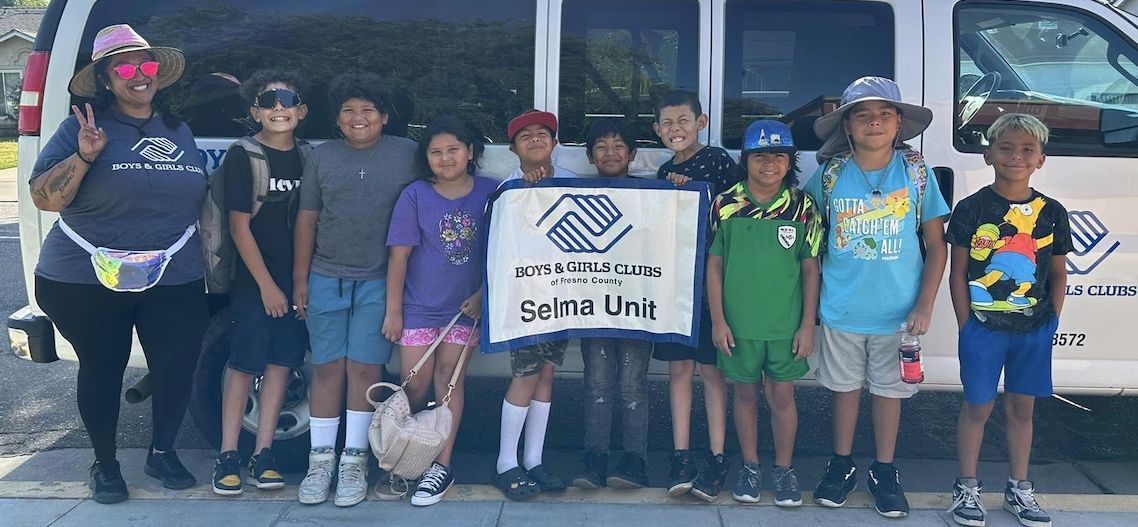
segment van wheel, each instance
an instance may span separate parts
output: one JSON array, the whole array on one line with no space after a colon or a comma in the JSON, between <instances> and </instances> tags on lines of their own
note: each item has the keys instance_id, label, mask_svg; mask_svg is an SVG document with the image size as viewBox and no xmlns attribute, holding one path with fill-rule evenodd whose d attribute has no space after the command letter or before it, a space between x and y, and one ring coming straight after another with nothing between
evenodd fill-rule
<instances>
[{"instance_id":1,"label":"van wheel","mask_svg":"<svg viewBox=\"0 0 1138 527\"><path fill-rule=\"evenodd\" d=\"M223 386L229 354L227 330L232 321L227 307L212 317L204 338L202 352L194 376L194 384L189 408L191 416L198 431L216 450L221 446L221 407ZM307 357L303 367L291 369L286 391L285 398L272 447L281 469L286 472L304 471L308 463L310 417L308 399L308 380L312 377ZM259 415L258 397L262 378L257 377L253 380L239 438L238 449L244 459L253 454Z\"/></svg>"}]
</instances>

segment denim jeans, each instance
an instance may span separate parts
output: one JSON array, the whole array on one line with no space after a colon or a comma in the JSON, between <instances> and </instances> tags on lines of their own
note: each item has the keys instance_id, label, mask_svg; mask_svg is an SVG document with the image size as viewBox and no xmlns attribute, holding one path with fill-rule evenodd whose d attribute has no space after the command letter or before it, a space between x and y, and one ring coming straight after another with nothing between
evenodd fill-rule
<instances>
[{"instance_id":1,"label":"denim jeans","mask_svg":"<svg viewBox=\"0 0 1138 527\"><path fill-rule=\"evenodd\" d=\"M624 451L646 458L647 445L647 428L649 411L646 394L647 373L653 345L644 341L629 339L589 338L580 340L584 364L584 381L589 398L585 405L586 438L585 445L587 449L608 453L611 435L614 408L613 400L619 394L623 418L622 434Z\"/></svg>"}]
</instances>

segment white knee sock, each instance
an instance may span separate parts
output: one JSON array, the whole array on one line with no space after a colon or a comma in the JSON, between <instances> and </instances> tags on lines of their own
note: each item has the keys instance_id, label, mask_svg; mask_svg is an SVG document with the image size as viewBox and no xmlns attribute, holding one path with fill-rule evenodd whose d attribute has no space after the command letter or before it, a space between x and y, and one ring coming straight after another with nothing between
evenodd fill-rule
<instances>
[{"instance_id":1,"label":"white knee sock","mask_svg":"<svg viewBox=\"0 0 1138 527\"><path fill-rule=\"evenodd\" d=\"M524 465L527 470L534 468L542 463L543 450L551 403L535 400L531 400L525 424Z\"/></svg>"},{"instance_id":2,"label":"white knee sock","mask_svg":"<svg viewBox=\"0 0 1138 527\"><path fill-rule=\"evenodd\" d=\"M340 417L328 418L310 417L310 440L312 449L321 448L334 448L337 440L338 432L340 421Z\"/></svg>"},{"instance_id":3,"label":"white knee sock","mask_svg":"<svg viewBox=\"0 0 1138 527\"><path fill-rule=\"evenodd\" d=\"M514 405L503 399L500 438L500 449L497 464L497 473L501 474L518 466L517 452L519 440L527 418L528 408Z\"/></svg>"},{"instance_id":4,"label":"white knee sock","mask_svg":"<svg viewBox=\"0 0 1138 527\"><path fill-rule=\"evenodd\" d=\"M346 413L345 449L358 449L369 450L368 431L373 413L372 412L360 411L354 411L349 409Z\"/></svg>"}]
</instances>

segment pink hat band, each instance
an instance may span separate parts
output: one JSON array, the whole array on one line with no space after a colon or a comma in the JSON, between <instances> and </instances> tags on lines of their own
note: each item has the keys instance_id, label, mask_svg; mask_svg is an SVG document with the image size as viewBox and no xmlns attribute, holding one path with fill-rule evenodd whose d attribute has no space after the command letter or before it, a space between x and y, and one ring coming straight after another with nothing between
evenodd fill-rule
<instances>
[{"instance_id":1,"label":"pink hat band","mask_svg":"<svg viewBox=\"0 0 1138 527\"><path fill-rule=\"evenodd\" d=\"M128 25L124 24L119 24L106 27L99 31L94 39L92 55L92 62L95 62L112 52L125 48L144 49L152 48L149 43Z\"/></svg>"}]
</instances>

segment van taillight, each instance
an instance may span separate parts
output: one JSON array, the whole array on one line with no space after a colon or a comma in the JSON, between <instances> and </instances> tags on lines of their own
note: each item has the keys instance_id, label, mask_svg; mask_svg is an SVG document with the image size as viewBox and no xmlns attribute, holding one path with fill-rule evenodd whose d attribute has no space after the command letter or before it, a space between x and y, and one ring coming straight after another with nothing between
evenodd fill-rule
<instances>
[{"instance_id":1,"label":"van taillight","mask_svg":"<svg viewBox=\"0 0 1138 527\"><path fill-rule=\"evenodd\" d=\"M43 96L50 53L46 51L34 51L28 58L24 74L23 83L20 99L18 128L20 135L39 135L41 127Z\"/></svg>"}]
</instances>

